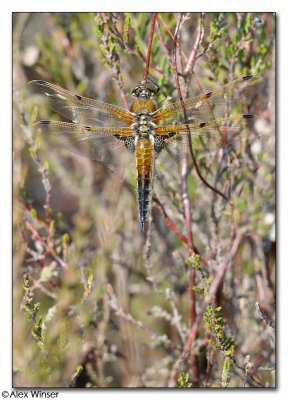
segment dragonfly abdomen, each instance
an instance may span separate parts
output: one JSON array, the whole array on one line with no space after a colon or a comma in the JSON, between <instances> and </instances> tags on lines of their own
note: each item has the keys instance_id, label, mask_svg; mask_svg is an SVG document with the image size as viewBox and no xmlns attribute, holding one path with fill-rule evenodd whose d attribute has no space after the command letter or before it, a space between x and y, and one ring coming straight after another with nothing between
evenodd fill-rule
<instances>
[{"instance_id":1,"label":"dragonfly abdomen","mask_svg":"<svg viewBox=\"0 0 288 400\"><path fill-rule=\"evenodd\" d=\"M136 176L137 180L137 190L138 204L139 218L142 232L144 230L146 221L147 221L150 209L151 198L153 182L154 154L154 139L152 135L150 135L146 138L137 138L135 145Z\"/></svg>"}]
</instances>

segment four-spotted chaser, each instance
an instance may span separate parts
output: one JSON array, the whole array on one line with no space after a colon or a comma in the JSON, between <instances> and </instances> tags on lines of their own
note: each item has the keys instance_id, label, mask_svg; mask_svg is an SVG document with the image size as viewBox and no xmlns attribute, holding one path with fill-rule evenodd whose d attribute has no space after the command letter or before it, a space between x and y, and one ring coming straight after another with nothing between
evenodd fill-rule
<instances>
[{"instance_id":1,"label":"four-spotted chaser","mask_svg":"<svg viewBox=\"0 0 288 400\"><path fill-rule=\"evenodd\" d=\"M120 151L124 148L135 154L138 206L141 230L144 231L150 207L155 160L160 154L166 151L177 149L188 152L188 142L193 151L195 157L223 146L228 132L233 134L242 131L255 116L251 114L239 114L235 116L229 116L229 105L233 99L240 102L246 99L251 99L263 84L262 78L247 75L231 82L214 91L170 104L158 109L154 98L159 90L157 84L149 77L139 83L132 92L135 99L132 104L130 111L118 106L90 99L73 93L42 80L37 80L27 83L30 89L44 95L48 98L51 109L72 122L64 122L44 120L37 122L34 129L37 135L44 135L55 147L64 147L81 155L103 162L115 162ZM183 108L186 114L184 118Z\"/></svg>"}]
</instances>

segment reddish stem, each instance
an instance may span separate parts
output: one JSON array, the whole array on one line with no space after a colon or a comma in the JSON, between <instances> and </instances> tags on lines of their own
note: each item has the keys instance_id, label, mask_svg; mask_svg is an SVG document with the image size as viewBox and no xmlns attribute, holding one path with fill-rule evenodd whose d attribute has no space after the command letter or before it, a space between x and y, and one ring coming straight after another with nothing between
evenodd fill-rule
<instances>
[{"instance_id":1,"label":"reddish stem","mask_svg":"<svg viewBox=\"0 0 288 400\"><path fill-rule=\"evenodd\" d=\"M188 87L190 83L190 79L193 72L197 54L199 49L199 47L203 39L204 33L204 25L205 13L201 13L200 16L200 20L198 24L198 30L195 42L192 50L189 57L184 73L187 74L187 85Z\"/></svg>"},{"instance_id":2,"label":"reddish stem","mask_svg":"<svg viewBox=\"0 0 288 400\"><path fill-rule=\"evenodd\" d=\"M125 92L123 83L122 79L120 82L118 79L116 79L118 86L120 90L120 95L123 102L124 106L126 110L129 110L130 108L129 104L128 99Z\"/></svg>"},{"instance_id":3,"label":"reddish stem","mask_svg":"<svg viewBox=\"0 0 288 400\"><path fill-rule=\"evenodd\" d=\"M268 282L263 283L265 278L264 278L262 270L264 267L259 259L262 256L258 253L262 252L262 244L259 237L255 234L251 232L250 237L254 246L252 246L255 275L256 285L258 293L259 301L259 302L262 306L265 312L268 312L269 308L267 301L265 290L265 287L269 287Z\"/></svg>"},{"instance_id":4,"label":"reddish stem","mask_svg":"<svg viewBox=\"0 0 288 400\"><path fill-rule=\"evenodd\" d=\"M45 240L41 237L37 231L30 223L31 222L25 221L25 225L26 227L32 234L35 238L39 242L47 249L47 245Z\"/></svg>"},{"instance_id":5,"label":"reddish stem","mask_svg":"<svg viewBox=\"0 0 288 400\"><path fill-rule=\"evenodd\" d=\"M193 165L199 178L205 185L206 186L215 193L222 197L225 201L229 202L229 198L223 193L208 183L201 173L200 170L199 166L196 160L193 149L191 139L189 141L189 147L190 153L192 157ZM190 67L193 71L195 61L196 61L196 57L198 49L194 45L193 52L194 56L193 58L194 62L191 64L190 62ZM202 88L200 83L196 77L196 82L202 93L203 95L204 93L203 88Z\"/></svg>"},{"instance_id":6,"label":"reddish stem","mask_svg":"<svg viewBox=\"0 0 288 400\"><path fill-rule=\"evenodd\" d=\"M155 195L153 196L153 200L161 212L164 218L167 225L176 235L181 241L187 245L188 243L187 238L179 232L170 218L167 213L163 205ZM206 266L208 266L208 261L200 255L198 250L195 246L195 253L197 253L200 257L200 261Z\"/></svg>"},{"instance_id":7,"label":"reddish stem","mask_svg":"<svg viewBox=\"0 0 288 400\"><path fill-rule=\"evenodd\" d=\"M152 45L154 33L154 31L157 15L159 13L155 12L154 12L152 16L152 20L150 32L148 46L146 62L146 66L144 74L144 79L146 79L148 75L149 71L150 61Z\"/></svg>"},{"instance_id":8,"label":"reddish stem","mask_svg":"<svg viewBox=\"0 0 288 400\"><path fill-rule=\"evenodd\" d=\"M204 21L205 13L201 13L199 25L198 32L195 43L191 52L185 71L187 74L188 82L190 82L191 75L193 71L199 47L203 38L203 25ZM189 148L193 163L195 169L197 174L200 179L208 188L228 202L230 201L227 196L223 193L208 183L201 173L197 162L194 153L190 136L189 137ZM183 103L183 112L186 125L188 121L185 106ZM178 97L180 92L180 100L182 100L182 96L180 90L178 90ZM179 83L178 73L177 79ZM202 88L199 89L203 92ZM198 82L199 86L201 84ZM179 88L180 89L180 85Z\"/></svg>"},{"instance_id":9,"label":"reddish stem","mask_svg":"<svg viewBox=\"0 0 288 400\"><path fill-rule=\"evenodd\" d=\"M189 147L192 158L193 164L197 174L200 179L205 185L206 186L215 193L222 197L225 201L230 202L228 197L223 193L208 183L201 173L197 162L195 158L194 152L192 147L191 138L189 141Z\"/></svg>"},{"instance_id":10,"label":"reddish stem","mask_svg":"<svg viewBox=\"0 0 288 400\"><path fill-rule=\"evenodd\" d=\"M179 232L172 221L167 214L163 206L156 196L153 196L153 200L157 205L159 209L164 217L165 221L167 225L176 235L179 239L187 245L188 243L187 238Z\"/></svg>"},{"instance_id":11,"label":"reddish stem","mask_svg":"<svg viewBox=\"0 0 288 400\"><path fill-rule=\"evenodd\" d=\"M174 36L170 29L168 25L165 21L163 17L162 17L160 13L159 15L159 19L163 25L170 36L172 40L174 40ZM180 49L181 56L185 61L186 62L188 61L186 56L183 50ZM165 45L168 49L167 43ZM178 41L177 44L178 46ZM161 33L161 30L160 31Z\"/></svg>"},{"instance_id":12,"label":"reddish stem","mask_svg":"<svg viewBox=\"0 0 288 400\"><path fill-rule=\"evenodd\" d=\"M198 314L194 324L192 326L186 341L184 347L183 351L179 359L183 362L186 360L190 353L193 343L197 337L197 336L205 309L207 304L211 303L213 301L220 286L223 281L227 268L230 264L236 255L241 244L244 236L244 231L239 230L233 242L229 252L226 258L223 262L217 269L217 272L210 287L208 295L205 300L205 305L202 309ZM175 381L177 379L178 371L176 371L174 377Z\"/></svg>"},{"instance_id":13,"label":"reddish stem","mask_svg":"<svg viewBox=\"0 0 288 400\"><path fill-rule=\"evenodd\" d=\"M194 249L193 237L191 227L191 219L190 204L187 189L187 183L188 165L187 158L188 157L184 158L182 163L181 182L182 195L183 203L184 215L184 219L186 227L188 244L189 250L193 253ZM180 14L177 23L173 39L174 44L173 51L173 63L175 74L175 82L178 96L181 102L183 99L181 91L178 73L177 66L177 42L179 31L180 26L182 18ZM186 111L184 103L182 103L185 122L188 124L188 120Z\"/></svg>"}]
</instances>

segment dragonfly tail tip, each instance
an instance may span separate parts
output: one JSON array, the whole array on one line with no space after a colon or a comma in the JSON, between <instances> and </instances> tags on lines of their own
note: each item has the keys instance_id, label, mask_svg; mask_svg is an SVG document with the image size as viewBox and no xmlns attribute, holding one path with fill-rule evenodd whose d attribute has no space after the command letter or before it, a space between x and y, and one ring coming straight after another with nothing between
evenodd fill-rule
<instances>
[{"instance_id":1,"label":"dragonfly tail tip","mask_svg":"<svg viewBox=\"0 0 288 400\"><path fill-rule=\"evenodd\" d=\"M145 225L146 225L144 220L141 220L140 223L140 228L143 234L144 232L145 234Z\"/></svg>"}]
</instances>

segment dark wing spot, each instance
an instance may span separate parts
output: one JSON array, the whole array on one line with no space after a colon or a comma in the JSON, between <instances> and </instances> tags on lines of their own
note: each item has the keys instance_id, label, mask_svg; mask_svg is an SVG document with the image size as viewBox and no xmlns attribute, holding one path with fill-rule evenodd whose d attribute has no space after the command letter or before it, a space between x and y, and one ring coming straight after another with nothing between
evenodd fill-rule
<instances>
[{"instance_id":1,"label":"dark wing spot","mask_svg":"<svg viewBox=\"0 0 288 400\"><path fill-rule=\"evenodd\" d=\"M249 80L253 78L253 75L247 75L242 78L243 80L244 81Z\"/></svg>"},{"instance_id":2,"label":"dark wing spot","mask_svg":"<svg viewBox=\"0 0 288 400\"><path fill-rule=\"evenodd\" d=\"M42 120L39 122L43 125L48 125L52 122L49 120Z\"/></svg>"},{"instance_id":3,"label":"dark wing spot","mask_svg":"<svg viewBox=\"0 0 288 400\"><path fill-rule=\"evenodd\" d=\"M206 98L212 97L211 96L213 92L209 92L205 94Z\"/></svg>"},{"instance_id":4,"label":"dark wing spot","mask_svg":"<svg viewBox=\"0 0 288 400\"><path fill-rule=\"evenodd\" d=\"M176 132L170 132L167 136L166 138L165 136L162 138L165 139L167 138L167 139L171 138L176 135Z\"/></svg>"},{"instance_id":5,"label":"dark wing spot","mask_svg":"<svg viewBox=\"0 0 288 400\"><path fill-rule=\"evenodd\" d=\"M157 135L157 133L154 137L154 139L155 141L164 139L163 140L169 139L176 135L176 132L170 132L166 135Z\"/></svg>"},{"instance_id":6,"label":"dark wing spot","mask_svg":"<svg viewBox=\"0 0 288 400\"><path fill-rule=\"evenodd\" d=\"M255 117L255 115L251 114L243 114L243 118L246 119L254 119Z\"/></svg>"},{"instance_id":7,"label":"dark wing spot","mask_svg":"<svg viewBox=\"0 0 288 400\"><path fill-rule=\"evenodd\" d=\"M114 134L116 135L113 135L116 139L121 140L122 140L126 141L127 139L127 137L123 137L123 136L119 134Z\"/></svg>"},{"instance_id":8,"label":"dark wing spot","mask_svg":"<svg viewBox=\"0 0 288 400\"><path fill-rule=\"evenodd\" d=\"M47 83L45 81L41 80L37 80L37 82L36 80L37 84L41 85L45 85Z\"/></svg>"},{"instance_id":9,"label":"dark wing spot","mask_svg":"<svg viewBox=\"0 0 288 400\"><path fill-rule=\"evenodd\" d=\"M203 122L199 124L199 128L205 127L207 125L205 124L207 123Z\"/></svg>"},{"instance_id":10,"label":"dark wing spot","mask_svg":"<svg viewBox=\"0 0 288 400\"><path fill-rule=\"evenodd\" d=\"M91 131L91 127L89 126L85 126L85 128L87 131Z\"/></svg>"},{"instance_id":11,"label":"dark wing spot","mask_svg":"<svg viewBox=\"0 0 288 400\"><path fill-rule=\"evenodd\" d=\"M83 98L79 95L75 95L75 96L80 102L82 99Z\"/></svg>"}]
</instances>

